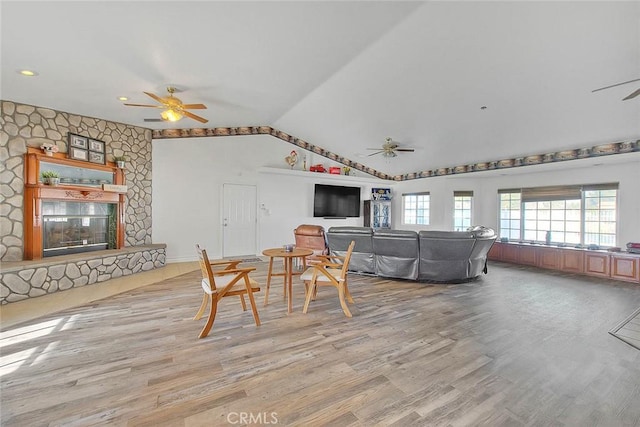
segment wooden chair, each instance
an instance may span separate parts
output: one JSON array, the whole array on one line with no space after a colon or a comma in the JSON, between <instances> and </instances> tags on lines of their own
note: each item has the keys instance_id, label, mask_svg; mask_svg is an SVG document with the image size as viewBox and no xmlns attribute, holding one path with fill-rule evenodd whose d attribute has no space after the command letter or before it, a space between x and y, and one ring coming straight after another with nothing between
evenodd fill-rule
<instances>
[{"instance_id":1,"label":"wooden chair","mask_svg":"<svg viewBox=\"0 0 640 427\"><path fill-rule=\"evenodd\" d=\"M224 297L235 296L239 296L243 311L246 310L244 295L248 295L252 310L256 326L260 326L260 322L253 293L260 291L259 285L256 281L249 277L249 273L255 270L255 267L247 268L238 268L239 260L224 261L218 261L210 262L205 250L198 245L196 245L202 276L203 300L194 320L199 320L203 315L210 300L211 307L207 321L204 327L200 333L199 338L203 338L207 336L213 325L217 311L218 302ZM212 266L220 267L225 266L221 269L213 270Z\"/></svg>"},{"instance_id":2,"label":"wooden chair","mask_svg":"<svg viewBox=\"0 0 640 427\"><path fill-rule=\"evenodd\" d=\"M318 286L332 286L337 288L340 303L343 311L347 317L353 317L345 301L345 296L349 303L354 303L353 299L349 291L347 276L349 262L356 242L352 240L344 257L340 257L327 255L325 261L311 266L300 276L306 287L306 297L303 311L306 315L311 300L315 298ZM340 262L333 262L329 260L336 260Z\"/></svg>"}]
</instances>

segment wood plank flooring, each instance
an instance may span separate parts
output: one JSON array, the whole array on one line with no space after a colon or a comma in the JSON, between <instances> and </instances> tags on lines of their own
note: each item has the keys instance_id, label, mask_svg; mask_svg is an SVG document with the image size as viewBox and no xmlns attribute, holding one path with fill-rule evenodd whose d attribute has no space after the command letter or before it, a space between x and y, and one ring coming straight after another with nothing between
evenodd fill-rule
<instances>
[{"instance_id":1,"label":"wood plank flooring","mask_svg":"<svg viewBox=\"0 0 640 427\"><path fill-rule=\"evenodd\" d=\"M355 301L350 320L343 315L334 288L321 288L307 315L302 314L303 286L294 282L294 313L287 315L280 279L272 284L269 307L263 307L264 286L257 299L262 326L256 328L250 311L242 312L239 301L229 297L222 302L210 336L202 340L196 339L204 321L192 321L202 299L198 271L3 329L0 334L1 358L1 426L221 426L240 425L327 426L640 426L640 352L607 333L640 305L640 286L493 263L487 275L472 283L437 285L350 275L350 288ZM259 263L253 277L265 285L266 263Z\"/></svg>"}]
</instances>

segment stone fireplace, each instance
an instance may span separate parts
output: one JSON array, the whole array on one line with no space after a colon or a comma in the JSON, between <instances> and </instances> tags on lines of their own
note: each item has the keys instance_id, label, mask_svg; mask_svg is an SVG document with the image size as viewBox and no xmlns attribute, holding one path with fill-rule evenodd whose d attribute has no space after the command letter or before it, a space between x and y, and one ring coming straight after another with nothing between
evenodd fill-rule
<instances>
[{"instance_id":1,"label":"stone fireplace","mask_svg":"<svg viewBox=\"0 0 640 427\"><path fill-rule=\"evenodd\" d=\"M39 149L29 148L25 158L25 237L24 260L35 260L48 257L109 249L121 249L124 245L124 218L126 195L126 188L123 171L112 164L93 164L66 158L63 154L56 153L52 156L46 156ZM39 179L42 170L53 170L60 173L63 184L54 186L43 184ZM101 180L85 178L100 173Z\"/></svg>"},{"instance_id":2,"label":"stone fireplace","mask_svg":"<svg viewBox=\"0 0 640 427\"><path fill-rule=\"evenodd\" d=\"M152 244L152 133L150 129L0 99L0 158L3 164L2 180L0 191L3 200L0 218L0 259L2 266L0 273L0 305L87 285L96 285L114 278L162 267L165 263L165 244ZM82 204L105 203L116 209L115 218L109 214L110 222L108 232L109 249L64 255L43 257L45 229L53 225L45 222L46 204L48 202L77 202ZM105 142L105 163L94 163L69 159L68 137L70 133ZM58 172L62 179L59 186L43 185L39 178L39 160L43 160L47 170ZM126 169L118 169L108 160L121 155L127 155ZM44 144L55 145L59 151L48 157L40 148ZM126 193L103 187L104 182L111 184L126 184ZM68 173L71 168L83 169L75 173ZM85 229L79 233L80 237L88 233ZM34 156L38 158L38 165L34 165ZM83 227L83 219L77 227ZM52 220L63 221L52 216ZM112 240L116 245L111 249Z\"/></svg>"}]
</instances>

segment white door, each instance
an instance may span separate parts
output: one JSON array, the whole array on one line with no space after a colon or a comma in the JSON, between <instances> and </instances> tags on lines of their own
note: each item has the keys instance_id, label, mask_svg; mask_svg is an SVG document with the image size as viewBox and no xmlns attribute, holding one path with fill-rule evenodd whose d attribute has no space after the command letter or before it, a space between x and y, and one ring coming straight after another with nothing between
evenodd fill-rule
<instances>
[{"instance_id":1,"label":"white door","mask_svg":"<svg viewBox=\"0 0 640 427\"><path fill-rule=\"evenodd\" d=\"M227 184L223 184L223 257L230 257L244 255L256 255L256 250L257 205L256 198L256 187L251 185Z\"/></svg>"}]
</instances>

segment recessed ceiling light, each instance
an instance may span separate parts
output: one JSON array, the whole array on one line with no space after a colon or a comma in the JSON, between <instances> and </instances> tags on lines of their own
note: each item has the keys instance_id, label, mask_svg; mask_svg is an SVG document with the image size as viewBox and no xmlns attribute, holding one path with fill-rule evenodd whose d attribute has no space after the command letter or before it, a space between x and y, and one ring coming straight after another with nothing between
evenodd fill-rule
<instances>
[{"instance_id":1,"label":"recessed ceiling light","mask_svg":"<svg viewBox=\"0 0 640 427\"><path fill-rule=\"evenodd\" d=\"M119 95L118 100L123 101L128 101L129 99L128 97L124 96L120 96Z\"/></svg>"},{"instance_id":2,"label":"recessed ceiling light","mask_svg":"<svg viewBox=\"0 0 640 427\"><path fill-rule=\"evenodd\" d=\"M22 75L25 76L30 77L39 75L38 74L38 73L32 70L24 69L22 70L18 70L17 72Z\"/></svg>"}]
</instances>

